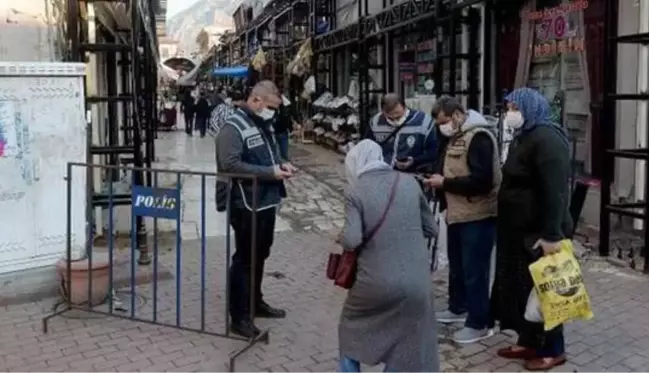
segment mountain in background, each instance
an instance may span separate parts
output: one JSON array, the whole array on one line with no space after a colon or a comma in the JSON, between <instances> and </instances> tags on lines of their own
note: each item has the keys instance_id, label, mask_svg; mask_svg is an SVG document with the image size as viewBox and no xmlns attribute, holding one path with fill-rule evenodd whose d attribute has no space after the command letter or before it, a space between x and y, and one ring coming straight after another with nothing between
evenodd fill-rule
<instances>
[{"instance_id":1,"label":"mountain in background","mask_svg":"<svg viewBox=\"0 0 649 373\"><path fill-rule=\"evenodd\" d=\"M205 28L216 29L234 29L232 15L239 5L241 4L242 0L200 0L183 11L182 11L171 17L167 21L167 33L173 39L178 41L181 49L188 53L197 49L196 38L201 29Z\"/></svg>"}]
</instances>

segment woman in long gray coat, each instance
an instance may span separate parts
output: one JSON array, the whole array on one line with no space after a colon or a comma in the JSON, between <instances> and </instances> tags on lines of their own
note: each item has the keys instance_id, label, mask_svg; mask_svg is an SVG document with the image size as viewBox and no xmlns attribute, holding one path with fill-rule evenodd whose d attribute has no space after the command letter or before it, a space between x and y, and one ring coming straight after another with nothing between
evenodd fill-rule
<instances>
[{"instance_id":1,"label":"woman in long gray coat","mask_svg":"<svg viewBox=\"0 0 649 373\"><path fill-rule=\"evenodd\" d=\"M360 372L360 364L374 365L385 363L385 371L398 372L426 372L439 371L438 343L426 239L436 234L433 216L417 182L412 176L394 171L384 162L380 145L370 140L363 140L349 151L345 161L349 186L346 205L346 220L340 240L344 250L353 250L364 244L358 258L358 269L355 283L349 291L340 319L339 340L341 357L340 368L341 372ZM364 243L363 239L379 222L389 203L389 209L382 224L368 242ZM397 175L399 175L391 204L390 194Z\"/></svg>"}]
</instances>

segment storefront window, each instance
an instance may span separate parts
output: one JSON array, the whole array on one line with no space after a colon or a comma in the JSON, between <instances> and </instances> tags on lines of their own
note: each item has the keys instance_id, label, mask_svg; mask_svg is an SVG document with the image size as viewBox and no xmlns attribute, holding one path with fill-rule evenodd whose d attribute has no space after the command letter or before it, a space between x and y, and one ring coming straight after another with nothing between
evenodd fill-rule
<instances>
[{"instance_id":1,"label":"storefront window","mask_svg":"<svg viewBox=\"0 0 649 373\"><path fill-rule=\"evenodd\" d=\"M583 11L588 4L586 0L579 0L564 2L557 0L538 1L536 11L523 15L533 30L533 42L530 46L530 68L527 85L538 89L552 102L553 120L563 125L576 143L575 164L579 172L587 172L590 150L587 145L589 136L590 94L588 83L588 74L586 66L584 20Z\"/></svg>"}]
</instances>

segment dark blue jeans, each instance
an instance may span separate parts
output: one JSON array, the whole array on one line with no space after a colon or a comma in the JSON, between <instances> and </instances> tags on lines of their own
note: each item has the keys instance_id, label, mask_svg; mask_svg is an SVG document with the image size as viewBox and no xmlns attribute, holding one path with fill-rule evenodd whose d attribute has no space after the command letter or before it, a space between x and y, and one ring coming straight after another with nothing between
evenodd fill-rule
<instances>
[{"instance_id":1,"label":"dark blue jeans","mask_svg":"<svg viewBox=\"0 0 649 373\"><path fill-rule=\"evenodd\" d=\"M288 161L288 153L289 141L289 137L288 133L279 133L275 135L280 155L284 161Z\"/></svg>"},{"instance_id":2,"label":"dark blue jeans","mask_svg":"<svg viewBox=\"0 0 649 373\"><path fill-rule=\"evenodd\" d=\"M449 311L457 314L468 313L465 326L474 329L483 329L488 327L490 319L489 314L489 296L491 255L495 239L495 218L491 218L473 222L449 224L447 231L447 244L449 264Z\"/></svg>"},{"instance_id":3,"label":"dark blue jeans","mask_svg":"<svg viewBox=\"0 0 649 373\"><path fill-rule=\"evenodd\" d=\"M347 357L341 357L339 365L340 372L347 373L361 373L361 364L357 361ZM382 372L394 372L386 366Z\"/></svg>"}]
</instances>

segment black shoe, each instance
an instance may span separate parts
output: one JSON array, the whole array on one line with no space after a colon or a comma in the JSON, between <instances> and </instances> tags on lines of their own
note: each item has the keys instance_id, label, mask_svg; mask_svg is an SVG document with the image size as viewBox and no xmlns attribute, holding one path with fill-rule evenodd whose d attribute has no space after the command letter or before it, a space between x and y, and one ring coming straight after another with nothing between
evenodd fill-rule
<instances>
[{"instance_id":1,"label":"black shoe","mask_svg":"<svg viewBox=\"0 0 649 373\"><path fill-rule=\"evenodd\" d=\"M256 317L263 318L273 318L278 319L286 317L286 311L272 307L265 302L262 301L257 305L256 310Z\"/></svg>"},{"instance_id":2,"label":"black shoe","mask_svg":"<svg viewBox=\"0 0 649 373\"><path fill-rule=\"evenodd\" d=\"M238 321L232 321L230 329L234 333L242 336L248 338L253 338L259 335L261 332L254 324L251 320L240 320Z\"/></svg>"}]
</instances>

